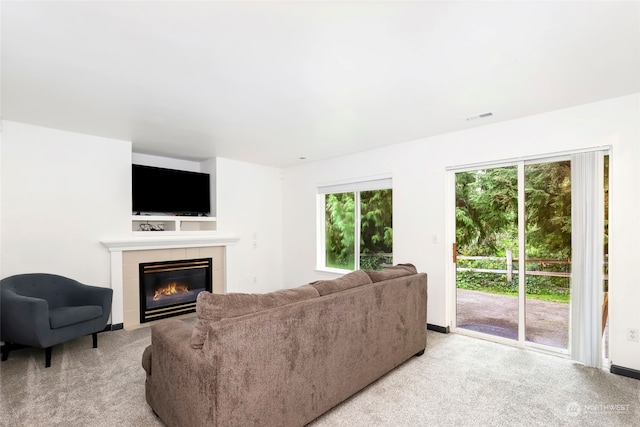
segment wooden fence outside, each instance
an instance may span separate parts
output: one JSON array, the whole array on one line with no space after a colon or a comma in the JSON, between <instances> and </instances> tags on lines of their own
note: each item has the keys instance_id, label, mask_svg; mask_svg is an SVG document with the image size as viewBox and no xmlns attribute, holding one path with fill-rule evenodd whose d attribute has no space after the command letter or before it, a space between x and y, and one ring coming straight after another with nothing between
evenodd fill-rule
<instances>
[{"instance_id":1,"label":"wooden fence outside","mask_svg":"<svg viewBox=\"0 0 640 427\"><path fill-rule=\"evenodd\" d=\"M504 261L506 265L506 269L492 269L478 268L456 267L456 271L463 271L485 273L506 274L508 282L512 281L514 272L513 263L519 261L518 257L514 259L512 251L507 251L506 257L467 256L456 256L456 260L477 260L500 261ZM571 278L571 272L554 272L534 270L525 270L525 275L554 277ZM571 265L571 259L565 259L530 258L525 258L525 263L532 263L537 262L545 264L560 264ZM602 278L608 281L608 274L604 273ZM519 270L515 270L516 275ZM608 265L605 260L605 265Z\"/></svg>"}]
</instances>

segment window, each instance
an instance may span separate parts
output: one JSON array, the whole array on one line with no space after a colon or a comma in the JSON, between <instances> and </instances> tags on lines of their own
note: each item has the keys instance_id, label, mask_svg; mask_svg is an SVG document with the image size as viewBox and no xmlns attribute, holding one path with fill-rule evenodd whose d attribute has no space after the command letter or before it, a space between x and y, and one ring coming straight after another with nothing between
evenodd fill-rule
<instances>
[{"instance_id":1,"label":"window","mask_svg":"<svg viewBox=\"0 0 640 427\"><path fill-rule=\"evenodd\" d=\"M391 179L384 178L360 182L318 187L318 229L319 233L318 268L326 270L336 270L381 269L386 265L392 264L393 231L392 226L392 198Z\"/></svg>"}]
</instances>

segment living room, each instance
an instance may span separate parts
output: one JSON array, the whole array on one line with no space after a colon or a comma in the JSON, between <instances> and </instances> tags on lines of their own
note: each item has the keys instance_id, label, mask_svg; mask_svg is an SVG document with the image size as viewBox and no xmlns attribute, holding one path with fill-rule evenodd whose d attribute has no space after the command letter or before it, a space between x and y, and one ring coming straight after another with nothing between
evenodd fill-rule
<instances>
[{"instance_id":1,"label":"living room","mask_svg":"<svg viewBox=\"0 0 640 427\"><path fill-rule=\"evenodd\" d=\"M640 83L636 77L632 91L614 89L603 97L598 93L585 94L584 101L551 110L503 120L500 115L508 113L494 109L495 117L438 134L395 141L315 159L310 146L294 145L286 165L278 166L245 160L256 154L233 157L221 155L206 157L190 153L186 136L174 134L178 147L171 156L162 148L153 153L146 144L138 145L135 139L120 139L91 132L81 120L56 122L46 116L56 108L44 106L29 119L4 81L1 152L1 277L36 271L59 274L101 287L112 287L112 257L104 242L131 238L131 163L211 173L213 192L212 214L216 219L216 232L238 240L226 247L226 292L258 293L290 288L316 280L336 278L337 274L317 270L316 199L319 185L385 176L392 178L394 197L393 226L393 263L410 262L429 276L427 323L444 329L452 325L451 293L448 272L452 239L447 208L450 175L447 167L609 147L611 156L609 241L610 259L609 269L610 363L640 373L640 344L627 339L627 328L640 328L640 289L636 264L640 254L637 243L640 229L636 213L640 208L640 158ZM112 324L121 324L126 302L114 297ZM468 115L483 111L487 106L468 101ZM637 49L632 60L634 76L639 75L640 53ZM87 100L87 109L97 116L101 110ZM3 28L8 17L4 9ZM629 42L637 48L640 41ZM531 83L522 76L523 84Z\"/></svg>"}]
</instances>

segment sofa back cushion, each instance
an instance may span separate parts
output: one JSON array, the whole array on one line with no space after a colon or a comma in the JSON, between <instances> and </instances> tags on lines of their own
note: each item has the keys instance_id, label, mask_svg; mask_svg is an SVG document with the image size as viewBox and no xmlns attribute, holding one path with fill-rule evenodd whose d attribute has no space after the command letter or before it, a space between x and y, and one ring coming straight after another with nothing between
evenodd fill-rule
<instances>
[{"instance_id":1,"label":"sofa back cushion","mask_svg":"<svg viewBox=\"0 0 640 427\"><path fill-rule=\"evenodd\" d=\"M202 348L207 335L207 328L210 323L219 321L226 318L231 318L309 299L321 296L312 285L305 285L296 288L277 291L265 294L249 294L241 293L215 294L208 292L200 292L197 297L196 308L197 317L190 342L192 348L198 349Z\"/></svg>"},{"instance_id":2,"label":"sofa back cushion","mask_svg":"<svg viewBox=\"0 0 640 427\"><path fill-rule=\"evenodd\" d=\"M382 270L365 270L366 273L374 283L399 277L415 274L417 274L417 270L415 266L411 264L400 264L393 266L389 267Z\"/></svg>"},{"instance_id":3,"label":"sofa back cushion","mask_svg":"<svg viewBox=\"0 0 640 427\"><path fill-rule=\"evenodd\" d=\"M367 273L361 270L357 270L347 274L339 278L331 280L323 280L311 283L311 284L318 292L322 296L337 292L372 283L371 279Z\"/></svg>"}]
</instances>

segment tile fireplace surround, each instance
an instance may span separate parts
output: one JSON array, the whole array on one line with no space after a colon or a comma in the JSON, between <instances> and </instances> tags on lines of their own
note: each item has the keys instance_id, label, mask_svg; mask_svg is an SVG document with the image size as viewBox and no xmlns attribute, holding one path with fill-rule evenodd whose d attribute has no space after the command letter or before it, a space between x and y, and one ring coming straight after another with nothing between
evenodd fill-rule
<instances>
[{"instance_id":1,"label":"tile fireplace surround","mask_svg":"<svg viewBox=\"0 0 640 427\"><path fill-rule=\"evenodd\" d=\"M223 293L226 289L226 270L227 246L232 245L236 242L238 238L209 235L207 236L182 236L136 237L118 240L105 240L101 243L109 249L111 256L111 287L114 291L111 321L113 325L122 324L125 329L132 329L140 326L139 263L162 261L169 261L202 258L212 258L212 290L216 293Z\"/></svg>"}]
</instances>

